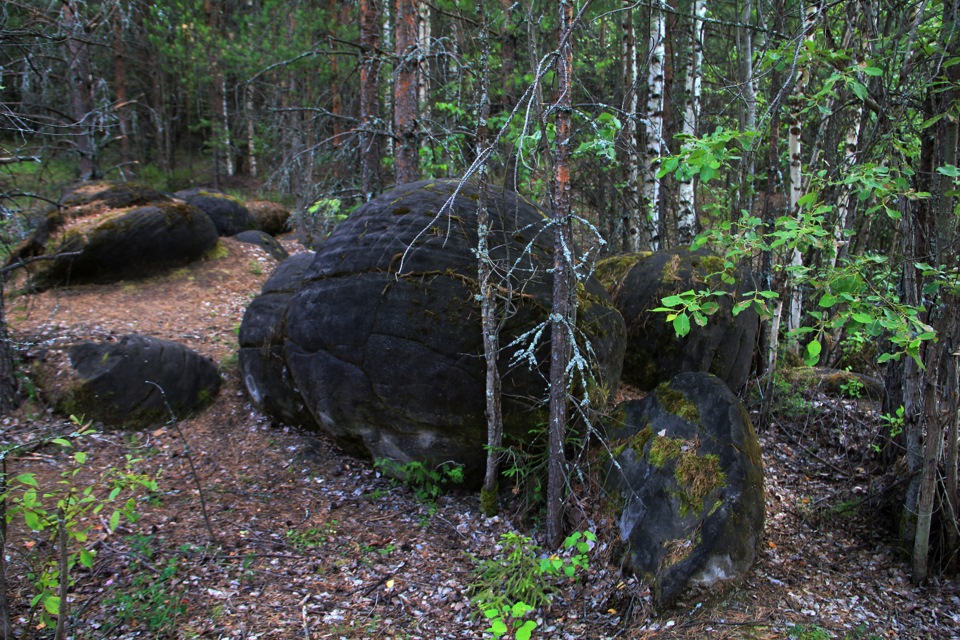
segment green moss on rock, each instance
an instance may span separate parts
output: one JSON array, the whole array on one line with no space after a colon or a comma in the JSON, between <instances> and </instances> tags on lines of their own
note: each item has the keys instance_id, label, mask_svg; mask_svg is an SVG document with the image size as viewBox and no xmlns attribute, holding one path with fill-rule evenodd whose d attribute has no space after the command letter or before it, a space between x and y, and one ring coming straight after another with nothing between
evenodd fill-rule
<instances>
[{"instance_id":1,"label":"green moss on rock","mask_svg":"<svg viewBox=\"0 0 960 640\"><path fill-rule=\"evenodd\" d=\"M661 406L668 412L690 422L695 423L699 421L700 417L699 411L695 403L688 400L684 394L671 388L667 382L660 384L655 391L657 399Z\"/></svg>"}]
</instances>

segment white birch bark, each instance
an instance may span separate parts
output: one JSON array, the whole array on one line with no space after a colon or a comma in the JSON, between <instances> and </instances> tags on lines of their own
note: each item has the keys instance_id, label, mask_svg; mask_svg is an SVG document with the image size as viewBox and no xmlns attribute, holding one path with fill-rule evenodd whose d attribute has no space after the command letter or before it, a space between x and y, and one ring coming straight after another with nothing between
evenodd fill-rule
<instances>
[{"instance_id":1,"label":"white birch bark","mask_svg":"<svg viewBox=\"0 0 960 640\"><path fill-rule=\"evenodd\" d=\"M232 142L230 134L229 117L229 106L225 75L221 75L219 79L220 84L219 91L221 101L223 137L225 168L226 176L231 177L235 175L235 167L233 154L231 150Z\"/></svg>"},{"instance_id":2,"label":"white birch bark","mask_svg":"<svg viewBox=\"0 0 960 640\"><path fill-rule=\"evenodd\" d=\"M636 49L636 41L634 25L634 2L630 0L623 0L622 26L623 30L622 51L622 77L626 92L623 108L626 116L623 132L626 150L626 161L625 214L621 219L623 246L628 252L637 252L640 248L642 221L639 197L639 156L637 148L638 92L639 67Z\"/></svg>"},{"instance_id":3,"label":"white birch bark","mask_svg":"<svg viewBox=\"0 0 960 640\"><path fill-rule=\"evenodd\" d=\"M703 24L706 13L706 0L694 0L690 31L691 56L685 79L685 103L682 133L689 136L696 136L700 106L702 82L702 65L703 51L702 46ZM695 182L693 176L679 183L677 229L678 245L683 246L691 244L696 233L697 223L695 200Z\"/></svg>"},{"instance_id":4,"label":"white birch bark","mask_svg":"<svg viewBox=\"0 0 960 640\"><path fill-rule=\"evenodd\" d=\"M807 84L808 72L804 69L797 81L790 99L790 109L788 143L790 183L789 198L791 212L795 215L799 215L799 201L803 194L801 137L802 131L802 116L800 112L803 99L803 93ZM800 328L802 317L802 290L794 285L791 289L787 317L788 333ZM820 0L815 0L806 7L803 30L803 38L810 43L813 39L815 32L814 28L820 15ZM803 267L803 256L799 248L794 248L790 258L790 268ZM788 340L788 347L794 351L798 350L798 342L795 337Z\"/></svg>"},{"instance_id":5,"label":"white birch bark","mask_svg":"<svg viewBox=\"0 0 960 640\"><path fill-rule=\"evenodd\" d=\"M247 146L249 161L249 173L251 177L257 178L258 168L256 152L255 137L254 91L252 83L246 85L245 90L245 104L247 131Z\"/></svg>"},{"instance_id":6,"label":"white birch bark","mask_svg":"<svg viewBox=\"0 0 960 640\"><path fill-rule=\"evenodd\" d=\"M666 24L665 15L660 2L651 6L651 18L648 63L648 94L646 106L646 147L644 159L644 201L641 213L643 220L643 242L650 250L657 251L660 247L660 225L659 206L661 181L657 176L663 148L662 140L663 128L665 34Z\"/></svg>"}]
</instances>

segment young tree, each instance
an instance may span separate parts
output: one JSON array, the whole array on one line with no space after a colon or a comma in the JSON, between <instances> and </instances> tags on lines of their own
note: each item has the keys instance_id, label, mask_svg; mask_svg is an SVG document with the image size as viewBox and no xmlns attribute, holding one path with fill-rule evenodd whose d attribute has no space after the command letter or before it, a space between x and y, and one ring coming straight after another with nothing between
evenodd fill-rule
<instances>
[{"instance_id":1,"label":"young tree","mask_svg":"<svg viewBox=\"0 0 960 640\"><path fill-rule=\"evenodd\" d=\"M68 85L76 151L79 157L79 179L90 180L98 178L100 174L97 145L95 137L95 126L96 120L92 69L86 27L80 12L79 4L74 0L63 0L61 8L61 26L66 35L64 41L67 60Z\"/></svg>"},{"instance_id":2,"label":"young tree","mask_svg":"<svg viewBox=\"0 0 960 640\"><path fill-rule=\"evenodd\" d=\"M689 65L686 70L684 88L685 94L682 133L691 137L697 135L697 124L699 117L702 85L703 27L707 7L706 0L694 0L690 24L689 37L691 54ZM677 216L677 227L678 245L688 245L692 242L697 230L697 220L695 196L695 184L694 175L680 181L678 198L679 210ZM746 63L752 68L752 60Z\"/></svg>"},{"instance_id":3,"label":"young tree","mask_svg":"<svg viewBox=\"0 0 960 640\"><path fill-rule=\"evenodd\" d=\"M379 41L380 34L381 0L360 0L359 14L361 59L360 68L360 137L361 192L364 200L371 200L381 188L380 167L382 157L381 152L379 131L381 124L380 91L380 64Z\"/></svg>"},{"instance_id":4,"label":"young tree","mask_svg":"<svg viewBox=\"0 0 960 640\"><path fill-rule=\"evenodd\" d=\"M419 180L419 142L417 133L418 99L418 68L419 64L418 29L418 0L396 0L395 9L395 47L396 61L393 96L394 101L395 169L397 185Z\"/></svg>"},{"instance_id":5,"label":"young tree","mask_svg":"<svg viewBox=\"0 0 960 640\"><path fill-rule=\"evenodd\" d=\"M663 148L664 97L664 70L666 27L666 17L660 0L656 0L650 7L650 28L648 58L648 88L645 119L646 147L643 161L644 175L644 196L641 211L643 218L643 232L642 245L654 251L660 249L662 221L660 215L661 182L658 174Z\"/></svg>"},{"instance_id":6,"label":"young tree","mask_svg":"<svg viewBox=\"0 0 960 640\"><path fill-rule=\"evenodd\" d=\"M554 247L553 252L553 287L551 321L551 352L549 404L548 471L546 536L548 547L558 548L562 541L567 468L565 456L568 390L568 367L571 355L571 342L576 310L573 300L575 293L575 276L572 263L573 243L571 217L570 141L572 134L573 50L572 44L573 8L571 0L560 0L558 30L557 82L555 151L552 186Z\"/></svg>"}]
</instances>

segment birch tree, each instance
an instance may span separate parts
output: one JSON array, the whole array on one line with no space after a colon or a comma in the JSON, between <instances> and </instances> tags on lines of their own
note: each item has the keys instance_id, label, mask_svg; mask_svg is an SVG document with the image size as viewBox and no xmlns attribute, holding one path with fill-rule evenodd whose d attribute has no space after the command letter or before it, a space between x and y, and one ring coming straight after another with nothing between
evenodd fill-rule
<instances>
[{"instance_id":1,"label":"birch tree","mask_svg":"<svg viewBox=\"0 0 960 640\"><path fill-rule=\"evenodd\" d=\"M623 237L618 239L626 251L633 252L639 251L643 234L644 221L640 198L640 162L637 146L639 93L638 95L639 70L634 22L634 2L630 0L623 0L622 21L621 77L625 91L622 109L625 114L622 136L625 149L625 159L624 214L621 219L619 230ZM611 230L610 237L614 237L617 230Z\"/></svg>"},{"instance_id":2,"label":"birch tree","mask_svg":"<svg viewBox=\"0 0 960 640\"><path fill-rule=\"evenodd\" d=\"M666 17L662 5L658 0L651 5L650 14L650 32L648 54L648 76L645 127L646 146L643 160L644 176L644 192L643 205L641 209L643 237L641 243L652 251L659 250L661 241L660 196L661 181L658 175L663 148L664 69L666 26Z\"/></svg>"},{"instance_id":3,"label":"birch tree","mask_svg":"<svg viewBox=\"0 0 960 640\"><path fill-rule=\"evenodd\" d=\"M703 51L702 44L704 20L707 8L706 0L694 0L692 10L689 33L690 49L690 61L686 71L684 89L685 101L681 133L692 138L697 134L697 124L699 117L702 82L702 65ZM678 244L682 246L691 244L697 231L697 221L695 195L695 179L692 175L679 182L677 225ZM752 61L747 63L752 65Z\"/></svg>"}]
</instances>

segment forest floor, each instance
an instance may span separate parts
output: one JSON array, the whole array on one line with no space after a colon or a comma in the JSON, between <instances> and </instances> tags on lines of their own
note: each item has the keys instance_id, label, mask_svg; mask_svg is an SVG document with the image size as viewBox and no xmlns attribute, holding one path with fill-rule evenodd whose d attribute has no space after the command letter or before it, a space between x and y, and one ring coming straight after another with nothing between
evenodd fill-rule
<instances>
[{"instance_id":1,"label":"forest floor","mask_svg":"<svg viewBox=\"0 0 960 640\"><path fill-rule=\"evenodd\" d=\"M96 485L102 471L134 455L139 471L158 475L159 491L138 503L139 520L110 531L103 514L93 519L88 545L97 554L91 570L77 566L70 601L74 639L178 638L285 639L354 638L482 638L488 623L478 620L468 592L478 560L495 556L502 533L535 531L519 500L493 520L480 516L478 495L447 493L431 504L381 475L369 461L350 458L322 436L272 424L249 404L238 381L236 332L243 312L275 265L261 250L226 239L218 255L158 278L8 297L7 312L14 339L35 364L80 339L111 340L132 331L178 341L216 360L225 380L217 399L201 415L147 432L107 431L75 441L89 458L76 483ZM550 606L536 612L538 638L800 638L960 638L960 584L942 579L922 588L912 587L906 564L893 547L889 515L881 508L883 487L870 444L878 430L877 408L865 401L843 400L807 392L794 394L770 428L760 434L768 489L765 540L755 568L742 583L707 597L690 597L657 612L644 585L621 574L612 551L611 525L600 513L586 523L600 535L588 572L575 581L558 585ZM50 637L28 604L36 589L29 578L50 555L53 546L13 523L7 544L9 592L17 638ZM2 438L8 445L73 430L35 396L16 414L2 418ZM8 462L9 475L34 472L42 485L54 487L68 454L53 444Z\"/></svg>"}]
</instances>

